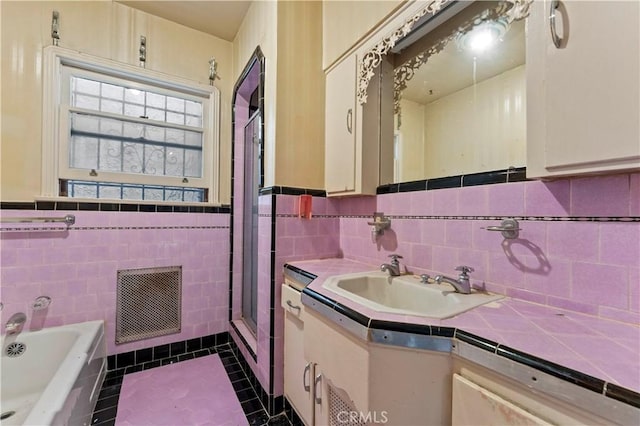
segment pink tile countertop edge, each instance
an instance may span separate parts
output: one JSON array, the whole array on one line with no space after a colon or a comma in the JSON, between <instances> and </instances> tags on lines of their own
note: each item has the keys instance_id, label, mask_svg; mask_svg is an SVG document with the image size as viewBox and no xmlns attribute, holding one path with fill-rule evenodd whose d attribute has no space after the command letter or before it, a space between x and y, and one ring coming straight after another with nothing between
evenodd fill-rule
<instances>
[{"instance_id":1,"label":"pink tile countertop edge","mask_svg":"<svg viewBox=\"0 0 640 426\"><path fill-rule=\"evenodd\" d=\"M307 287L325 296L372 319L457 328L481 337L608 382L640 393L640 326L613 321L507 297L497 302L482 306L448 319L441 320L416 316L407 316L374 311L322 287L323 283L328 276L379 269L377 265L371 265L346 259L324 259L288 262L288 264L317 276Z\"/></svg>"}]
</instances>

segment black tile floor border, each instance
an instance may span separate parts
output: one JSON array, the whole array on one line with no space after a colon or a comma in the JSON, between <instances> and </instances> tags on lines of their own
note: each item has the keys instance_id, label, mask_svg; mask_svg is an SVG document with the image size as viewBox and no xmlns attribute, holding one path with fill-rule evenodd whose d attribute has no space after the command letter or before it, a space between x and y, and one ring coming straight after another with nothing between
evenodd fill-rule
<instances>
[{"instance_id":1,"label":"black tile floor border","mask_svg":"<svg viewBox=\"0 0 640 426\"><path fill-rule=\"evenodd\" d=\"M129 353L112 356L111 364L114 368L108 371L102 386L91 421L91 426L106 425L115 425L119 396L124 376L131 373L209 355L218 354L250 425L271 426L292 425L285 412L270 418L263 404L264 398L260 396L263 392L254 375L253 380L244 372L250 370L246 362L242 363L236 355L237 348L234 343L230 342L228 336L220 336L221 344L215 345L217 339L202 338L189 340L184 344L171 344L169 350L157 352L166 356L160 359L155 357L156 351L145 349ZM132 357L139 358L143 362L130 364ZM184 351L183 347L196 349L192 351ZM215 344L207 347L207 343ZM120 368L115 369L117 363ZM171 353L174 348L176 353Z\"/></svg>"}]
</instances>

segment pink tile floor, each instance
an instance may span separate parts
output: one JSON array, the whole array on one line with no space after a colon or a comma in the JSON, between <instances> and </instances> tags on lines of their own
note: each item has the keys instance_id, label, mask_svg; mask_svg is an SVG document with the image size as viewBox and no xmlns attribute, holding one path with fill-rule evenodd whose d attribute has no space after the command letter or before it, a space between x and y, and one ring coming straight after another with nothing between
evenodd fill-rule
<instances>
[{"instance_id":1,"label":"pink tile floor","mask_svg":"<svg viewBox=\"0 0 640 426\"><path fill-rule=\"evenodd\" d=\"M126 375L124 379L119 399L117 416L115 424L120 426L169 425L221 425L230 426L247 425L248 423L223 365L218 355L212 355Z\"/></svg>"}]
</instances>

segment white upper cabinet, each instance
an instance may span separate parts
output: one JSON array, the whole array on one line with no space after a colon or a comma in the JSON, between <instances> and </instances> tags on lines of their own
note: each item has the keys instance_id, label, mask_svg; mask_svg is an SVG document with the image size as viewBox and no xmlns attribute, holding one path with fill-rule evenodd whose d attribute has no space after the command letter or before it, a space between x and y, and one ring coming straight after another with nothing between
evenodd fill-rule
<instances>
[{"instance_id":1,"label":"white upper cabinet","mask_svg":"<svg viewBox=\"0 0 640 426\"><path fill-rule=\"evenodd\" d=\"M640 168L640 67L640 1L561 1L555 12L555 28L561 47L555 47L551 34L554 23L550 17L554 4L549 1L536 1L532 4L527 31L527 177L546 177L632 170Z\"/></svg>"},{"instance_id":2,"label":"white upper cabinet","mask_svg":"<svg viewBox=\"0 0 640 426\"><path fill-rule=\"evenodd\" d=\"M356 133L354 127L356 120L356 54L348 57L326 75L325 136L326 140L325 151L325 186L328 194L355 192L355 151Z\"/></svg>"},{"instance_id":3,"label":"white upper cabinet","mask_svg":"<svg viewBox=\"0 0 640 426\"><path fill-rule=\"evenodd\" d=\"M380 77L373 78L368 91L370 95L367 102L361 105L356 101L357 54L353 53L345 58L326 74L325 129L325 188L328 196L367 195L374 195L379 182L378 175L379 142L380 134L378 125L380 110L380 97L376 95ZM365 127L362 123L369 123Z\"/></svg>"}]
</instances>

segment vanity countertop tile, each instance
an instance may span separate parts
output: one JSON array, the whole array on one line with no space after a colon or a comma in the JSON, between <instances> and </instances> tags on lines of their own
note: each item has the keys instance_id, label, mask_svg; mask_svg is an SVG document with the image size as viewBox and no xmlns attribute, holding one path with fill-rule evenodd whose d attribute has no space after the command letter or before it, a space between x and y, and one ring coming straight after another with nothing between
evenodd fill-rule
<instances>
[{"instance_id":1,"label":"vanity countertop tile","mask_svg":"<svg viewBox=\"0 0 640 426\"><path fill-rule=\"evenodd\" d=\"M479 307L449 319L440 320L422 317L376 312L322 287L323 283L328 276L377 270L379 266L346 259L324 259L292 262L288 264L317 276L307 287L312 290L325 296L374 320L390 321L456 328L499 344L583 373L640 393L640 325L636 325L618 322L507 297L499 301Z\"/></svg>"}]
</instances>

